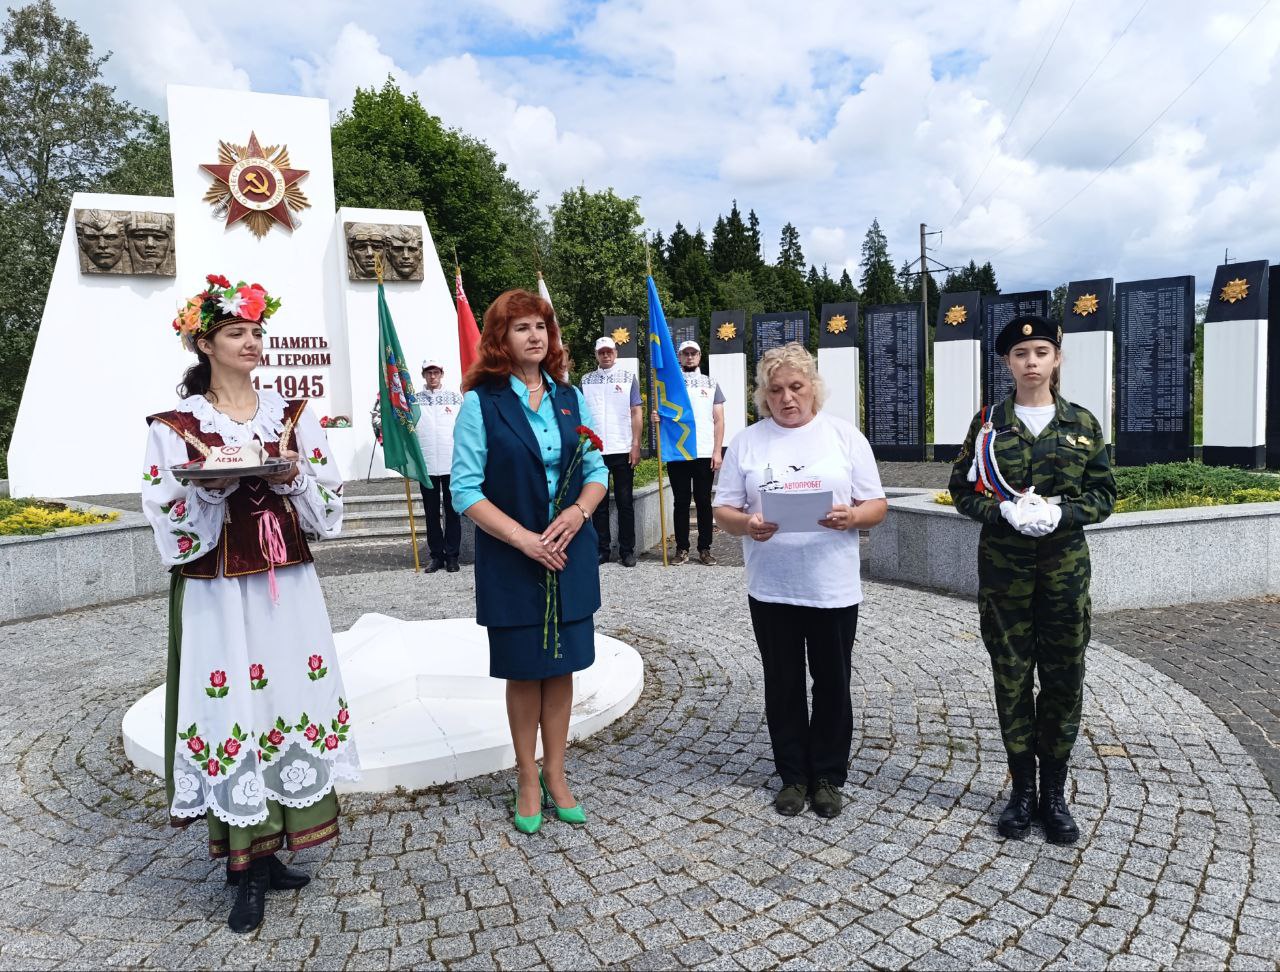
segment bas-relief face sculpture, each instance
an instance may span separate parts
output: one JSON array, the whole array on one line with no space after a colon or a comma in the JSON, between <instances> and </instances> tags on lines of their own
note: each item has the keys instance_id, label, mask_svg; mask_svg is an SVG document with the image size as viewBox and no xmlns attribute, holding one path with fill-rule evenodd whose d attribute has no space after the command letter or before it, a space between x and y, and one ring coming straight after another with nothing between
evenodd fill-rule
<instances>
[{"instance_id":1,"label":"bas-relief face sculpture","mask_svg":"<svg viewBox=\"0 0 1280 972\"><path fill-rule=\"evenodd\" d=\"M383 271L384 280L422 280L422 230L417 226L365 223L346 223L345 228L350 280L376 279L376 258L379 253L384 256Z\"/></svg>"},{"instance_id":2,"label":"bas-relief face sculpture","mask_svg":"<svg viewBox=\"0 0 1280 972\"><path fill-rule=\"evenodd\" d=\"M74 215L82 273L100 273L125 275L138 274L171 276L175 274L172 214L91 209L76 210Z\"/></svg>"}]
</instances>

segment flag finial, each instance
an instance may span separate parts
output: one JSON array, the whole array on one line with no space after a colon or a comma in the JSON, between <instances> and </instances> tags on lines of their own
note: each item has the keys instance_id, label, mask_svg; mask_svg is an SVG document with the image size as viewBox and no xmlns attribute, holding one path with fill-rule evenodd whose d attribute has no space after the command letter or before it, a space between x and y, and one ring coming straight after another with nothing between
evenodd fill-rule
<instances>
[{"instance_id":1,"label":"flag finial","mask_svg":"<svg viewBox=\"0 0 1280 972\"><path fill-rule=\"evenodd\" d=\"M452 249L455 261L455 273L460 275L460 265L456 249L456 244L452 246Z\"/></svg>"},{"instance_id":2,"label":"flag finial","mask_svg":"<svg viewBox=\"0 0 1280 972\"><path fill-rule=\"evenodd\" d=\"M376 279L379 285L383 285L384 271L383 255L381 251L376 251L374 255L374 264Z\"/></svg>"}]
</instances>

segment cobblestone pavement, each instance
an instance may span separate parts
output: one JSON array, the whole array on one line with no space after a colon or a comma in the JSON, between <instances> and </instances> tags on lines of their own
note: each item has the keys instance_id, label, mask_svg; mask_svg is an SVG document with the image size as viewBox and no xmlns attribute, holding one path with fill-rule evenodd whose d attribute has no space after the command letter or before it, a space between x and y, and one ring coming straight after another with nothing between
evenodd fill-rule
<instances>
[{"instance_id":1,"label":"cobblestone pavement","mask_svg":"<svg viewBox=\"0 0 1280 972\"><path fill-rule=\"evenodd\" d=\"M1166 673L1201 698L1238 738L1257 763L1275 795L1280 796L1280 598L1265 598L1239 602L1183 605L1171 608L1116 612L1094 616L1094 636Z\"/></svg>"},{"instance_id":2,"label":"cobblestone pavement","mask_svg":"<svg viewBox=\"0 0 1280 972\"><path fill-rule=\"evenodd\" d=\"M973 606L959 599L869 582L854 658L855 744L845 812L835 820L777 817L757 658L746 617L741 568L697 569L698 598L682 598L685 620L673 630L665 606L685 589L687 574L646 565L607 571L599 628L634 644L646 660L646 688L636 707L611 728L571 748L570 776L591 820L582 830L550 821L532 838L513 832L506 803L510 773L416 793L347 796L341 839L300 855L316 878L302 893L272 894L264 929L245 939L224 925L231 897L204 851L202 824L177 833L166 826L160 781L132 770L120 751L120 720L128 704L161 681L164 650L164 601L153 598L5 627L0 708L10 739L0 750L0 861L13 878L0 889L0 967L579 968L614 965L636 968L1274 968L1280 959L1280 810L1252 758L1202 702L1152 667L1101 644L1092 649L1082 734L1070 791L1084 837L1076 848L998 840L993 830L1006 774ZM409 618L461 616L472 610L471 572L345 574L324 580L335 628L344 629L367 609Z\"/></svg>"}]
</instances>

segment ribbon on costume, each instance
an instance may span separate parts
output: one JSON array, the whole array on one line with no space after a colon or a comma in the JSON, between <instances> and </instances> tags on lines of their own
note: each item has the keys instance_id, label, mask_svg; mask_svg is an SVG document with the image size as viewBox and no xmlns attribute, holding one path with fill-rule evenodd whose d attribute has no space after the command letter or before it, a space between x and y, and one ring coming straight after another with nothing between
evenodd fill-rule
<instances>
[{"instance_id":1,"label":"ribbon on costume","mask_svg":"<svg viewBox=\"0 0 1280 972\"><path fill-rule=\"evenodd\" d=\"M284 564L287 560L287 550L279 521L273 511L266 510L256 514L259 518L259 543L260 549L268 564L268 577L269 591L274 605L279 603L279 593L275 575L275 566Z\"/></svg>"},{"instance_id":2,"label":"ribbon on costume","mask_svg":"<svg viewBox=\"0 0 1280 972\"><path fill-rule=\"evenodd\" d=\"M974 482L976 491L992 493L1001 501L1011 501L1022 496L1023 492L1012 488L1004 478L999 468L994 449L994 443L997 433L991 420L992 406L987 406L981 411L982 423L975 442L974 457L967 477L969 481Z\"/></svg>"}]
</instances>

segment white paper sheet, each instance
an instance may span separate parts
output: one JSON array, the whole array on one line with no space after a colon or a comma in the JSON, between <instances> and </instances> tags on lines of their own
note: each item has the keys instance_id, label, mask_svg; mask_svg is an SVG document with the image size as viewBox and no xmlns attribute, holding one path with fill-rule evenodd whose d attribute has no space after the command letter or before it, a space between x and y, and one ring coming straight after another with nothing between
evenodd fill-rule
<instances>
[{"instance_id":1,"label":"white paper sheet","mask_svg":"<svg viewBox=\"0 0 1280 972\"><path fill-rule=\"evenodd\" d=\"M817 522L827 516L833 505L832 490L819 491L777 491L761 492L763 521L777 524L780 532L814 532L824 529Z\"/></svg>"}]
</instances>

